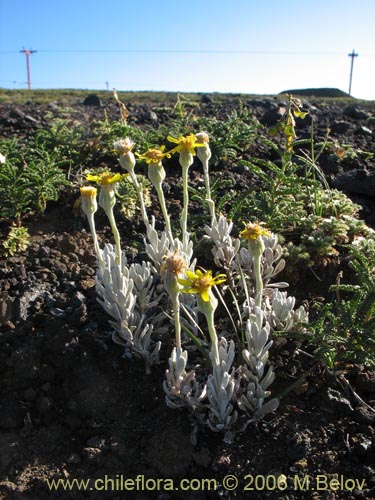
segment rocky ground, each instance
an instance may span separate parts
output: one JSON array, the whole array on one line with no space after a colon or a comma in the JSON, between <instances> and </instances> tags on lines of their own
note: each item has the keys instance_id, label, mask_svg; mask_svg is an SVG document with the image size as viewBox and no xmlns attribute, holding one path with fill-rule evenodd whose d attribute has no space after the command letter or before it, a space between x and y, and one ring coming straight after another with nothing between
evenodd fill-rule
<instances>
[{"instance_id":1,"label":"rocky ground","mask_svg":"<svg viewBox=\"0 0 375 500\"><path fill-rule=\"evenodd\" d=\"M161 384L168 353L163 353L161 366L146 376L142 362L122 358L122 348L111 341L111 326L96 299L94 284L95 257L85 220L73 216L71 205L58 202L49 204L45 213L26 222L33 242L25 255L0 260L0 297L2 304L0 334L0 498L7 500L36 499L131 498L142 500L245 498L300 499L375 498L375 415L366 404L375 405L375 374L364 367L350 365L336 378L299 352L295 342L277 340L271 357L278 366L276 391L284 391L304 372L309 372L304 383L282 399L278 410L236 437L232 444L225 444L221 436L205 430L198 431L194 445L191 438L192 424L187 413L167 409ZM315 119L317 135L324 136L327 127L331 127L331 136L342 143L353 145L357 153L337 167L322 157L322 165L331 185L342 189L363 206L362 215L370 225L375 223L375 166L372 159L357 151L374 152L375 110L372 103L308 98L305 105ZM39 128L48 126L49 117L72 113L55 103L39 106L30 103L18 106L3 104L0 113L0 135L5 136L27 136ZM262 97L242 100L263 124L273 125L279 117L283 98ZM78 101L73 107L74 115L88 122L94 117L102 119L104 107L110 119L119 119L118 107L110 102L88 105ZM216 105L214 96L202 96L199 113L223 117L238 105L238 99L232 96ZM152 105L133 106L129 103L132 123L168 123L166 111L155 112ZM86 492L74 485L71 491L49 491L47 481L53 479L92 479ZM191 491L163 491L163 484L157 486L156 479L173 480L176 488L182 478L194 480ZM149 479L147 491L139 482L130 493L121 488L121 479ZM118 481L112 492L110 481L106 492L95 487L94 480L107 477ZM102 238L109 238L109 231L103 222L99 232ZM300 137L309 133L306 124L299 124ZM245 182L240 170L233 176L234 182ZM127 227L128 234L137 236L138 227ZM274 479L283 474L287 481L275 485ZM197 480L214 479L210 486Z\"/></svg>"}]
</instances>

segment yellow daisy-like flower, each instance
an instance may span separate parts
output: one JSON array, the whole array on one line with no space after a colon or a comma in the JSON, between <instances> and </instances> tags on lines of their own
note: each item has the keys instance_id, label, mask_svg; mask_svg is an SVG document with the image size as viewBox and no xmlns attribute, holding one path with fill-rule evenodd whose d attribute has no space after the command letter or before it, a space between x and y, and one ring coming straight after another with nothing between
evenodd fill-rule
<instances>
[{"instance_id":1,"label":"yellow daisy-like flower","mask_svg":"<svg viewBox=\"0 0 375 500\"><path fill-rule=\"evenodd\" d=\"M256 240L261 236L271 236L271 234L267 229L262 227L261 224L248 222L249 223L244 223L245 227L240 233L240 236L247 240Z\"/></svg>"},{"instance_id":2,"label":"yellow daisy-like flower","mask_svg":"<svg viewBox=\"0 0 375 500\"><path fill-rule=\"evenodd\" d=\"M150 148L143 154L136 153L136 155L140 160L144 160L148 164L159 164L164 157L170 158L171 154L168 152L164 153L165 146L164 145L157 148Z\"/></svg>"},{"instance_id":3,"label":"yellow daisy-like flower","mask_svg":"<svg viewBox=\"0 0 375 500\"><path fill-rule=\"evenodd\" d=\"M191 133L187 136L180 136L179 138L175 138L171 136L166 137L169 141L178 145L170 151L170 153L181 152L186 152L195 155L195 148L200 147L204 147L205 143L199 143L196 135Z\"/></svg>"},{"instance_id":4,"label":"yellow daisy-like flower","mask_svg":"<svg viewBox=\"0 0 375 500\"><path fill-rule=\"evenodd\" d=\"M204 302L209 302L210 298L210 290L212 287L222 283L226 281L226 274L220 274L212 278L212 271L202 272L199 268L196 272L186 271L186 279L178 279L177 282L185 288L181 290L184 293L190 293L197 294L201 297Z\"/></svg>"},{"instance_id":5,"label":"yellow daisy-like flower","mask_svg":"<svg viewBox=\"0 0 375 500\"><path fill-rule=\"evenodd\" d=\"M99 174L88 174L85 178L89 181L95 182L99 185L103 186L112 184L117 182L128 174L124 174L124 175L118 173L114 174L110 172L106 171Z\"/></svg>"}]
</instances>

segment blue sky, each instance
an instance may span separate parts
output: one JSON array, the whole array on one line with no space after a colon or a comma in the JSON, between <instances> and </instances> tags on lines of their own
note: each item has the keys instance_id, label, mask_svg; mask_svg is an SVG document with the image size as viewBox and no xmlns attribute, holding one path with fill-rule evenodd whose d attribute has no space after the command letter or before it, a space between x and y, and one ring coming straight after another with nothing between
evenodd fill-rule
<instances>
[{"instance_id":1,"label":"blue sky","mask_svg":"<svg viewBox=\"0 0 375 500\"><path fill-rule=\"evenodd\" d=\"M360 55L354 59L352 93L356 98L375 99L375 0L183 0L105 0L101 2L90 0L0 0L0 88L27 88L26 57L19 52L22 48L38 50L30 56L32 88L69 88L139 90L163 90L195 92L238 92L260 94L272 94L289 89L311 87L336 87L348 92L350 67L349 53L354 49Z\"/></svg>"}]
</instances>

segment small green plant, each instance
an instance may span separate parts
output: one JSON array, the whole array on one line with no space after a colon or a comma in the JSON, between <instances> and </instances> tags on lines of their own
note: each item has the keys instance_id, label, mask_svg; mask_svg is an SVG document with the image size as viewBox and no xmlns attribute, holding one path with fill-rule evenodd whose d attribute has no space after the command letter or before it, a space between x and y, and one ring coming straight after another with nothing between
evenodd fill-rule
<instances>
[{"instance_id":1,"label":"small green plant","mask_svg":"<svg viewBox=\"0 0 375 500\"><path fill-rule=\"evenodd\" d=\"M27 228L22 226L18 227L12 227L8 235L6 240L2 244L4 250L3 252L5 256L13 256L19 253L25 252L29 245L30 236Z\"/></svg>"},{"instance_id":2,"label":"small green plant","mask_svg":"<svg viewBox=\"0 0 375 500\"><path fill-rule=\"evenodd\" d=\"M1 148L6 154L6 161L0 165L0 196L2 203L0 210L0 217L14 221L19 226L22 218L31 213L45 211L47 200L57 200L62 186L69 184L64 173L55 162L55 158L47 151L43 149L31 149L23 148L16 139L2 142Z\"/></svg>"},{"instance_id":3,"label":"small green plant","mask_svg":"<svg viewBox=\"0 0 375 500\"><path fill-rule=\"evenodd\" d=\"M336 284L331 286L331 290L335 295L336 299L333 303L320 306L317 320L313 326L315 333L313 342L318 346L316 352L332 365L332 361L345 361L361 363L371 367L375 367L375 251L365 252L356 244L350 246L350 267L354 273L353 284L341 284L342 275L340 274Z\"/></svg>"},{"instance_id":4,"label":"small green plant","mask_svg":"<svg viewBox=\"0 0 375 500\"><path fill-rule=\"evenodd\" d=\"M127 176L118 183L116 189L117 197L120 203L120 210L126 218L131 219L139 210L139 205L137 192L134 185L129 177ZM146 208L151 206L151 183L144 175L137 175L137 179L143 195Z\"/></svg>"}]
</instances>

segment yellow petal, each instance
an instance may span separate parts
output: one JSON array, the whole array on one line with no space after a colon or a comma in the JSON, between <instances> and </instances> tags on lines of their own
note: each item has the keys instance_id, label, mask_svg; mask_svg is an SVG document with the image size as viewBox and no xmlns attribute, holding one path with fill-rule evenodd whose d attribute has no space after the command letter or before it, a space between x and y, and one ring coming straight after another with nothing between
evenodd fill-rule
<instances>
[{"instance_id":1,"label":"yellow petal","mask_svg":"<svg viewBox=\"0 0 375 500\"><path fill-rule=\"evenodd\" d=\"M205 302L209 302L210 298L209 289L208 287L207 289L203 290L200 295L203 301Z\"/></svg>"},{"instance_id":2,"label":"yellow petal","mask_svg":"<svg viewBox=\"0 0 375 500\"><path fill-rule=\"evenodd\" d=\"M191 281L189 280L179 278L177 281L178 281L178 283L184 286L188 286L188 288L191 284Z\"/></svg>"},{"instance_id":3,"label":"yellow petal","mask_svg":"<svg viewBox=\"0 0 375 500\"><path fill-rule=\"evenodd\" d=\"M199 278L198 272L200 271L198 270L197 269L197 273L195 273L189 270L186 271L186 276L191 280L189 281L196 280L198 276Z\"/></svg>"}]
</instances>

